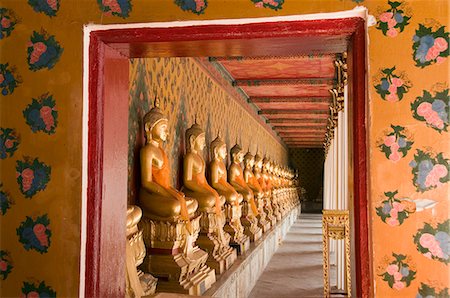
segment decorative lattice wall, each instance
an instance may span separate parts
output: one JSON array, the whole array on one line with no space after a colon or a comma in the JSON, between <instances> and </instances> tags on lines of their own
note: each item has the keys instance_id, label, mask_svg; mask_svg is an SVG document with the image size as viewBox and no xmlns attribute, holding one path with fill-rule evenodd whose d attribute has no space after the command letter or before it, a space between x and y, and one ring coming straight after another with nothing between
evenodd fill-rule
<instances>
[{"instance_id":1,"label":"decorative lattice wall","mask_svg":"<svg viewBox=\"0 0 450 298\"><path fill-rule=\"evenodd\" d=\"M165 148L171 163L172 173L172 182L175 187L181 187L182 174L181 170L182 161L185 150L185 131L194 123L194 118L205 129L207 146L204 151L205 162L209 163L209 144L216 136L219 131L229 150L237 141L245 151L249 150L254 154L259 150L260 154L266 154L273 160L287 166L288 154L287 150L236 101L218 84L210 78L192 58L156 58L154 59L132 59L130 63L129 132L129 203L134 202L139 183L139 151L144 142L142 122L143 117L152 107L156 95L160 100L160 107L169 119L169 137Z\"/></svg>"}]
</instances>

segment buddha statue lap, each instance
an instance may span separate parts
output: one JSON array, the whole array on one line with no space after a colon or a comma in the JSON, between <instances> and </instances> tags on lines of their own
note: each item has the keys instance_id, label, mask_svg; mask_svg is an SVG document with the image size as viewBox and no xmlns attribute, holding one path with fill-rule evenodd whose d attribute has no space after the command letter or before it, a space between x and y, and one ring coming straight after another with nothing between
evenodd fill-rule
<instances>
[{"instance_id":1,"label":"buddha statue lap","mask_svg":"<svg viewBox=\"0 0 450 298\"><path fill-rule=\"evenodd\" d=\"M126 244L126 270L127 274L126 283L126 297L129 298L141 298L140 297L154 294L156 290L157 280L150 274L144 273L136 267L142 264L146 253L146 249L144 244L142 232L138 228L138 224L142 216L142 210L137 206L130 205L127 209L126 228L127 243Z\"/></svg>"},{"instance_id":2,"label":"buddha statue lap","mask_svg":"<svg viewBox=\"0 0 450 298\"><path fill-rule=\"evenodd\" d=\"M139 194L139 203L143 211L144 216L140 224L142 228L147 249L147 256L144 262L144 267L155 276L159 278L157 289L161 291L176 292L194 295L200 295L216 281L214 271L206 265L208 254L195 245L200 229L200 217L195 213L199 205L197 201L186 196L170 185L170 163L162 146L168 135L167 131L168 121L156 105L144 117L144 127L146 143L140 152L141 172L141 186Z\"/></svg>"},{"instance_id":3,"label":"buddha statue lap","mask_svg":"<svg viewBox=\"0 0 450 298\"><path fill-rule=\"evenodd\" d=\"M202 217L200 224L201 228L198 245L209 252L208 264L216 270L216 274L221 274L231 266L237 258L235 250L229 245L230 239L230 235L224 231L224 227L226 220L223 208L225 201L225 197L220 195L207 183L205 172L205 162L201 154L205 146L205 134L198 124L194 123L186 132L186 141L187 147L183 163L184 167L183 172L183 190L187 195L196 199L199 203L199 207L198 211Z\"/></svg>"},{"instance_id":4,"label":"buddha statue lap","mask_svg":"<svg viewBox=\"0 0 450 298\"><path fill-rule=\"evenodd\" d=\"M244 199L242 205L243 204L241 221L244 227L244 233L250 237L251 241L257 241L262 235L262 231L258 224L258 210L254 198L253 192L245 181L242 167L241 166L244 154L242 148L237 144L230 149L231 161L228 171L228 178L229 182L238 193L242 195Z\"/></svg>"},{"instance_id":5,"label":"buddha statue lap","mask_svg":"<svg viewBox=\"0 0 450 298\"><path fill-rule=\"evenodd\" d=\"M266 181L265 183L265 178L262 172L263 170L263 160L261 156L257 153L256 152L255 159L255 164L253 168L253 173L264 193L264 210L267 216L267 218L271 225L271 227L275 226L277 220L272 207L270 190L267 186Z\"/></svg>"},{"instance_id":6,"label":"buddha statue lap","mask_svg":"<svg viewBox=\"0 0 450 298\"><path fill-rule=\"evenodd\" d=\"M258 213L257 217L258 221L258 225L264 233L270 230L270 223L267 219L267 215L264 209L265 202L264 197L264 192L253 172L253 169L255 161L254 156L248 151L244 157L244 165L245 167L243 175L244 175L244 180L253 192L255 200L257 203Z\"/></svg>"}]
</instances>

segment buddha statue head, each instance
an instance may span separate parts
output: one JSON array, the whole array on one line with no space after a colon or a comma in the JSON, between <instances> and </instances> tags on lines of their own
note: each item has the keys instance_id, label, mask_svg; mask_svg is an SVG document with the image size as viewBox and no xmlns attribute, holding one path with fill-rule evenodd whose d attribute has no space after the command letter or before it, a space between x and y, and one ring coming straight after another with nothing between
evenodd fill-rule
<instances>
[{"instance_id":1,"label":"buddha statue head","mask_svg":"<svg viewBox=\"0 0 450 298\"><path fill-rule=\"evenodd\" d=\"M195 151L199 152L203 151L203 150L205 146L205 133L201 127L197 124L196 119L194 123L189 129L187 129L185 134L186 140L186 148L187 152Z\"/></svg>"},{"instance_id":2,"label":"buddha statue head","mask_svg":"<svg viewBox=\"0 0 450 298\"><path fill-rule=\"evenodd\" d=\"M249 150L244 156L244 164L247 169L251 169L254 165L255 163L255 159L253 155L252 155Z\"/></svg>"},{"instance_id":3,"label":"buddha statue head","mask_svg":"<svg viewBox=\"0 0 450 298\"><path fill-rule=\"evenodd\" d=\"M231 157L233 161L233 162L238 163L242 163L244 154L243 156L242 148L237 144L236 144L231 148L230 153Z\"/></svg>"},{"instance_id":4,"label":"buddha statue head","mask_svg":"<svg viewBox=\"0 0 450 298\"><path fill-rule=\"evenodd\" d=\"M155 106L144 116L143 121L145 135L146 139L146 143L148 143L152 140L159 142L166 142L168 135L168 119L163 114L158 105L158 103L155 99Z\"/></svg>"},{"instance_id":5,"label":"buddha statue head","mask_svg":"<svg viewBox=\"0 0 450 298\"><path fill-rule=\"evenodd\" d=\"M225 159L227 155L227 151L226 144L221 138L219 134L218 135L211 143L210 146L211 155L214 159L218 159L223 160Z\"/></svg>"},{"instance_id":6,"label":"buddha statue head","mask_svg":"<svg viewBox=\"0 0 450 298\"><path fill-rule=\"evenodd\" d=\"M261 170L263 165L263 160L261 156L257 153L256 154L254 158L254 166L256 169Z\"/></svg>"}]
</instances>

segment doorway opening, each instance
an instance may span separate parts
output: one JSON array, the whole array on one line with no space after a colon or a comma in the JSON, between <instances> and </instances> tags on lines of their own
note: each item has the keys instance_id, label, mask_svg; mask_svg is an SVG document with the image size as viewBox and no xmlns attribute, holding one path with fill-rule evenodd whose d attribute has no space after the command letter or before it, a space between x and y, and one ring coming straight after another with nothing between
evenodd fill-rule
<instances>
[{"instance_id":1,"label":"doorway opening","mask_svg":"<svg viewBox=\"0 0 450 298\"><path fill-rule=\"evenodd\" d=\"M357 291L357 297L368 297L371 290L367 207L366 120L366 36L365 11L352 11L327 18L326 14L244 20L235 20L96 26L86 26L84 55L85 59L83 137L83 181L82 246L80 272L80 296L92 297L113 296L123 296L125 292L125 245L117 239L125 239L128 169L128 109L129 87L129 58L168 57L225 57L248 56L287 56L309 52L318 52L325 47L346 48L348 53L349 79L349 96L352 100L350 111L353 156L349 167L353 177L353 210L355 249L354 248Z\"/></svg>"}]
</instances>

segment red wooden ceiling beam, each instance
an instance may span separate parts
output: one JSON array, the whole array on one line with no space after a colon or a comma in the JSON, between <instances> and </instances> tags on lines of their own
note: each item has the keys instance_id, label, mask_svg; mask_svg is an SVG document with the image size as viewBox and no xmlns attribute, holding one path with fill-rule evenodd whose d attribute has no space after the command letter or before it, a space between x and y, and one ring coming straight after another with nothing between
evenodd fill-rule
<instances>
[{"instance_id":1,"label":"red wooden ceiling beam","mask_svg":"<svg viewBox=\"0 0 450 298\"><path fill-rule=\"evenodd\" d=\"M302 55L280 56L251 56L245 57L239 56L217 57L210 57L210 60L219 62L226 61L238 61L240 62L249 60L256 61L261 61L277 59L290 60L290 59L299 60L309 61L318 59L319 60L323 60L332 61L336 58L336 54L314 54Z\"/></svg>"},{"instance_id":2,"label":"red wooden ceiling beam","mask_svg":"<svg viewBox=\"0 0 450 298\"><path fill-rule=\"evenodd\" d=\"M323 78L306 78L284 79L242 79L233 81L233 86L241 87L248 86L267 86L290 85L306 85L310 86L323 85L333 85L336 83L335 79Z\"/></svg>"},{"instance_id":3,"label":"red wooden ceiling beam","mask_svg":"<svg viewBox=\"0 0 450 298\"><path fill-rule=\"evenodd\" d=\"M254 96L248 98L249 102L254 103L263 103L294 102L303 102L307 103L312 102L328 102L329 104L331 96L329 97L318 97L312 96L290 97L262 97Z\"/></svg>"},{"instance_id":4,"label":"red wooden ceiling beam","mask_svg":"<svg viewBox=\"0 0 450 298\"><path fill-rule=\"evenodd\" d=\"M295 126L302 125L313 126L317 124L320 124L327 123L327 118L323 119L317 118L319 119L284 119L280 118L282 119L270 119L266 121L271 124L276 124L279 126Z\"/></svg>"},{"instance_id":5,"label":"red wooden ceiling beam","mask_svg":"<svg viewBox=\"0 0 450 298\"><path fill-rule=\"evenodd\" d=\"M325 131L326 133L327 129L325 126L324 128L318 129L307 129L289 130L277 130L278 134L287 135L291 135L306 134L311 133L322 134L322 132L325 136Z\"/></svg>"},{"instance_id":6,"label":"red wooden ceiling beam","mask_svg":"<svg viewBox=\"0 0 450 298\"><path fill-rule=\"evenodd\" d=\"M326 126L318 126L314 127L310 126L300 126L296 127L278 127L273 129L279 132L307 132L305 131L317 132L326 131Z\"/></svg>"},{"instance_id":7,"label":"red wooden ceiling beam","mask_svg":"<svg viewBox=\"0 0 450 298\"><path fill-rule=\"evenodd\" d=\"M265 117L269 120L277 119L281 119L285 121L296 120L300 119L315 120L327 120L329 116L327 112L327 114L283 114L279 113L281 114L259 114Z\"/></svg>"},{"instance_id":8,"label":"red wooden ceiling beam","mask_svg":"<svg viewBox=\"0 0 450 298\"><path fill-rule=\"evenodd\" d=\"M275 126L272 126L273 129L279 131L284 131L282 130L288 131L300 129L310 128L313 129L317 129L321 128L326 127L327 122L323 121L325 122L319 123L304 123L301 125L295 124L297 125L285 125L279 124ZM285 124L289 124L288 122Z\"/></svg>"},{"instance_id":9,"label":"red wooden ceiling beam","mask_svg":"<svg viewBox=\"0 0 450 298\"><path fill-rule=\"evenodd\" d=\"M258 108L264 110L264 109L273 110L281 110L290 109L295 110L299 109L304 110L325 110L329 109L329 103L327 102L273 102L275 103L270 102L268 103L259 103L255 104Z\"/></svg>"},{"instance_id":10,"label":"red wooden ceiling beam","mask_svg":"<svg viewBox=\"0 0 450 298\"><path fill-rule=\"evenodd\" d=\"M275 110L271 109L269 110L262 110L258 111L258 114L263 115L299 115L310 114L319 115L323 114L327 116L329 115L329 110L316 109L312 110L305 109L285 110L287 109L281 110Z\"/></svg>"}]
</instances>

